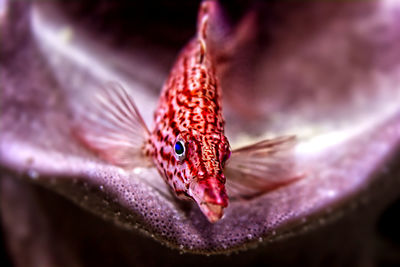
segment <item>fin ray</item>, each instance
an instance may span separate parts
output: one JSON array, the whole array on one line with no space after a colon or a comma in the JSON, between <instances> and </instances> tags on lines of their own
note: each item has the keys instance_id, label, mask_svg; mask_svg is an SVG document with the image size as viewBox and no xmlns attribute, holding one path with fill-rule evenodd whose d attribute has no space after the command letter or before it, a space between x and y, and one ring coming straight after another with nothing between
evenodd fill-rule
<instances>
[{"instance_id":1,"label":"fin ray","mask_svg":"<svg viewBox=\"0 0 400 267\"><path fill-rule=\"evenodd\" d=\"M149 131L136 106L132 98L129 94L120 84L113 82L109 82L103 87L101 87L92 100L82 105L81 109L78 113L76 125L74 132L78 139L87 147L98 154L98 156L107 161L118 166L126 168L133 168L138 166L149 165L143 152L144 146L149 136Z\"/></svg>"},{"instance_id":2,"label":"fin ray","mask_svg":"<svg viewBox=\"0 0 400 267\"><path fill-rule=\"evenodd\" d=\"M231 157L228 161L225 168L224 173L227 178L226 184L228 195L232 198L251 198L276 189L280 187L291 183L301 178L300 174L296 174L295 164L292 151L295 143L295 136L287 136L264 140L251 145L234 150Z\"/></svg>"}]
</instances>

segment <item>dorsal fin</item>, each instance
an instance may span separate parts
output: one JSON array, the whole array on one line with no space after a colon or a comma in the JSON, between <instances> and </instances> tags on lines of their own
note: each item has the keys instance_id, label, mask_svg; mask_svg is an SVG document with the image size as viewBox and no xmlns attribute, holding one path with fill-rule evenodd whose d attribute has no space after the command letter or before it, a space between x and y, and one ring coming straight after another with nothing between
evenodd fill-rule
<instances>
[{"instance_id":1,"label":"dorsal fin","mask_svg":"<svg viewBox=\"0 0 400 267\"><path fill-rule=\"evenodd\" d=\"M197 37L201 46L200 48L203 53L201 53L200 60L207 53L211 54L214 59L218 61L223 61L227 58L233 57L237 51L250 42L255 39L258 27L256 9L252 8L248 9L238 23L236 23L234 27L228 23L227 15L225 13L222 6L215 0L207 0L202 2L198 12L197 23Z\"/></svg>"},{"instance_id":2,"label":"dorsal fin","mask_svg":"<svg viewBox=\"0 0 400 267\"><path fill-rule=\"evenodd\" d=\"M207 52L207 42L206 44L207 37L207 33L209 14L209 9L210 1L203 1L199 9L198 15L197 26L197 38L199 42L200 48L199 62L201 65L204 61L205 56Z\"/></svg>"}]
</instances>

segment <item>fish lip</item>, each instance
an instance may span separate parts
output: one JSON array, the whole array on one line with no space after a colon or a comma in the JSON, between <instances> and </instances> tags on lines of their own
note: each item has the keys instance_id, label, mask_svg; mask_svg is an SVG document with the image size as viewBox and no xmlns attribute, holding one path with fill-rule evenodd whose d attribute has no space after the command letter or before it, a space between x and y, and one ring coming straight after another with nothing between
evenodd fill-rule
<instances>
[{"instance_id":1,"label":"fish lip","mask_svg":"<svg viewBox=\"0 0 400 267\"><path fill-rule=\"evenodd\" d=\"M214 223L220 220L224 214L224 206L207 202L204 202L199 205L199 206L204 215L206 216L209 222Z\"/></svg>"}]
</instances>

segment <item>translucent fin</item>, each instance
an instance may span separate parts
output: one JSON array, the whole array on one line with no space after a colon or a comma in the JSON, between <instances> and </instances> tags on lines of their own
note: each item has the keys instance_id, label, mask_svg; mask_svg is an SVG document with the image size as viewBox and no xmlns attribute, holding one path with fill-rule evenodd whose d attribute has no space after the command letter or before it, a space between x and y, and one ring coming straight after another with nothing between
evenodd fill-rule
<instances>
[{"instance_id":1,"label":"translucent fin","mask_svg":"<svg viewBox=\"0 0 400 267\"><path fill-rule=\"evenodd\" d=\"M144 150L145 144L149 136L149 132L132 98L122 86L114 82L105 84L107 85L99 89L90 101L86 101L78 115L76 125L74 132L80 141L90 149L95 152L103 159L115 165L125 168L133 168L139 166L148 165L149 161L144 154Z\"/></svg>"},{"instance_id":2,"label":"translucent fin","mask_svg":"<svg viewBox=\"0 0 400 267\"><path fill-rule=\"evenodd\" d=\"M206 0L201 3L198 14L197 23L197 36L200 42L202 51L207 51L213 55L218 62L226 60L237 55L237 51L250 42L254 41L258 30L257 14L255 9L250 9L245 11L244 15L236 25L231 25L228 22L227 16L219 2L214 0Z\"/></svg>"},{"instance_id":3,"label":"translucent fin","mask_svg":"<svg viewBox=\"0 0 400 267\"><path fill-rule=\"evenodd\" d=\"M208 18L209 17L208 10L208 1L204 1L201 5L199 9L198 19L197 26L197 37L200 44L200 57L199 61L201 65L204 61L205 55L207 52L207 47L206 42L207 38Z\"/></svg>"},{"instance_id":4,"label":"translucent fin","mask_svg":"<svg viewBox=\"0 0 400 267\"><path fill-rule=\"evenodd\" d=\"M146 183L151 187L158 191L158 193L166 199L172 201L175 199L173 193L171 189L165 181L161 177L159 173L155 167L137 167L133 169L133 173L142 181Z\"/></svg>"},{"instance_id":5,"label":"translucent fin","mask_svg":"<svg viewBox=\"0 0 400 267\"><path fill-rule=\"evenodd\" d=\"M276 189L280 187L292 183L302 177L296 173L294 161L292 153L292 149L295 143L295 136L288 137L281 137L273 139L260 141L254 144L237 149L233 151L231 157L226 164L224 172L227 180L226 187L230 198L251 198Z\"/></svg>"}]
</instances>

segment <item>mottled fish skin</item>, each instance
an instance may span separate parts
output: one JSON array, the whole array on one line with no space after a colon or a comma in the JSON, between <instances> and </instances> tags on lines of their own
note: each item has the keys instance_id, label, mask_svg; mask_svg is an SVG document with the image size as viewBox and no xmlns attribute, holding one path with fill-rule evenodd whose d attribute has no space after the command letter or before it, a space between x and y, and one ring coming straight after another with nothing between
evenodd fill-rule
<instances>
[{"instance_id":1,"label":"mottled fish skin","mask_svg":"<svg viewBox=\"0 0 400 267\"><path fill-rule=\"evenodd\" d=\"M228 205L228 194L233 199L253 197L289 184L299 179L299 175L294 172L296 170L292 150L295 143L294 135L263 140L247 146L233 150L231 155L230 145L224 133L224 121L221 108L221 92L216 73L216 56L212 52L217 50L221 51L222 44L216 49L207 38L209 20L211 16L215 19L220 17L218 1L203 1L199 9L197 34L180 53L162 90L158 107L155 113L154 130L148 130L132 97L120 84L113 82L108 84L81 106L86 107L79 112L74 134L80 142L107 162L129 170L142 166L154 165L174 193L180 198L193 199L210 222L217 222L223 215L224 210ZM239 41L241 33L248 32L252 27L252 19L244 19L243 30L238 31ZM227 181L224 172L228 177Z\"/></svg>"},{"instance_id":2,"label":"mottled fish skin","mask_svg":"<svg viewBox=\"0 0 400 267\"><path fill-rule=\"evenodd\" d=\"M218 214L211 214L213 220L219 219L222 215L222 209L228 206L228 199L225 188L225 177L223 173L224 164L231 152L228 140L224 134L224 121L221 108L221 94L214 65L211 56L206 50L200 37L196 37L181 52L162 90L157 110L155 114L155 127L151 134L150 139L154 161L160 173L178 196L193 198L201 207L205 208L204 203L220 210ZM186 155L184 159L179 160L174 153L174 145L178 140L182 140L186 148ZM202 209L206 213L210 211Z\"/></svg>"}]
</instances>

